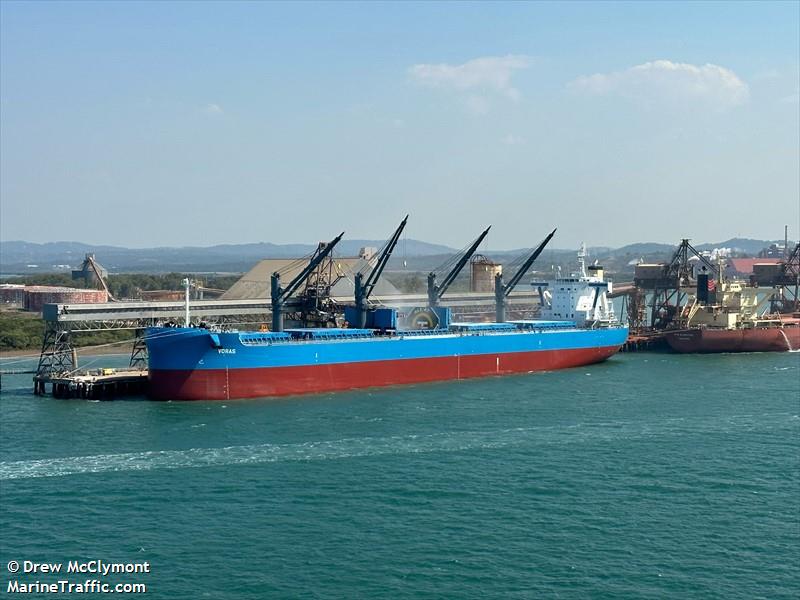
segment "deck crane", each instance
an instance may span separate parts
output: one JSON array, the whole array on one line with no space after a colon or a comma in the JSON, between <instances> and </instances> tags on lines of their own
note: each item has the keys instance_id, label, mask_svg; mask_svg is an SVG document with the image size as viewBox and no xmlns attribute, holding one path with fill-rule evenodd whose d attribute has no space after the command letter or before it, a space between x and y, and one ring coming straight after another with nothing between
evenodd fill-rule
<instances>
[{"instance_id":1,"label":"deck crane","mask_svg":"<svg viewBox=\"0 0 800 600\"><path fill-rule=\"evenodd\" d=\"M428 307L432 309L438 306L439 301L475 252L480 244L486 236L491 228L491 225L485 229L465 251L463 251L453 267L443 280L441 284L436 285L436 272L429 273L427 280Z\"/></svg>"},{"instance_id":2,"label":"deck crane","mask_svg":"<svg viewBox=\"0 0 800 600\"><path fill-rule=\"evenodd\" d=\"M276 271L271 276L272 329L275 333L283 331L284 325L284 307L288 298L292 296L314 271L319 264L332 252L334 248L343 237L344 231L327 244L313 257L309 263L285 288L280 285L280 273Z\"/></svg>"},{"instance_id":3,"label":"deck crane","mask_svg":"<svg viewBox=\"0 0 800 600\"><path fill-rule=\"evenodd\" d=\"M555 228L528 257L511 278L508 283L504 284L502 272L495 275L496 322L501 323L505 323L506 299L521 280L550 241L556 232Z\"/></svg>"},{"instance_id":4,"label":"deck crane","mask_svg":"<svg viewBox=\"0 0 800 600\"><path fill-rule=\"evenodd\" d=\"M409 217L407 214L406 216L392 235L387 242L380 255L375 266L364 281L364 272L360 271L355 275L354 285L355 293L355 304L357 312L357 320L356 327L361 328L365 328L367 323L368 301L406 225Z\"/></svg>"}]
</instances>

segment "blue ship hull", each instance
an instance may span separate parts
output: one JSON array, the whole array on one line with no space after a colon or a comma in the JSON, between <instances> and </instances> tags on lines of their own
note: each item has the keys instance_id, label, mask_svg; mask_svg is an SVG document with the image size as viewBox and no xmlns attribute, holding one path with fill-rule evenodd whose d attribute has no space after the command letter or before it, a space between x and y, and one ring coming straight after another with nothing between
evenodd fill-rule
<instances>
[{"instance_id":1,"label":"blue ship hull","mask_svg":"<svg viewBox=\"0 0 800 600\"><path fill-rule=\"evenodd\" d=\"M150 396L159 399L222 399L275 396L476 377L567 368L603 361L617 352L627 339L628 327L580 329L568 322L528 322L524 324L479 325L446 331L418 332L398 332L392 335L377 335L371 330L290 330L285 333L215 332L200 328L150 328L147 333L149 360Z\"/></svg>"}]
</instances>

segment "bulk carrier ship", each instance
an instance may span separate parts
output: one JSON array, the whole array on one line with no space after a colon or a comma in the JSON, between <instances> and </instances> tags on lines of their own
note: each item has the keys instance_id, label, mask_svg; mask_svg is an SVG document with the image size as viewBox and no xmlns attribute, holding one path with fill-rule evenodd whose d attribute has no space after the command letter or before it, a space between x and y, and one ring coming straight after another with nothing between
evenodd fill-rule
<instances>
[{"instance_id":1,"label":"bulk carrier ship","mask_svg":"<svg viewBox=\"0 0 800 600\"><path fill-rule=\"evenodd\" d=\"M680 328L666 333L665 338L672 350L681 353L779 352L786 352L800 349L800 316L766 312L764 308L772 295L740 281L721 281L709 287L708 275L699 275L697 294L684 310L679 320ZM716 288L712 293L710 287Z\"/></svg>"},{"instance_id":2,"label":"bulk carrier ship","mask_svg":"<svg viewBox=\"0 0 800 600\"><path fill-rule=\"evenodd\" d=\"M438 299L486 234L482 234L439 287L429 275L429 307L435 326L431 329L406 329L398 325L398 308L366 309L366 300L404 226L403 222L365 282L359 273L356 278L355 306L345 312L351 328L283 328L282 304L296 282L282 289L277 273L272 276L273 331L224 331L201 327L150 327L146 336L149 360L149 395L160 400L219 400L292 395L553 370L598 363L615 354L627 340L628 328L618 322L606 294L611 288L600 272L586 273L583 251L579 256L580 271L571 277L556 280L551 290L542 292L541 320L505 320L504 298L530 266L556 231L552 232L507 285L500 274L496 277L497 323L450 323L450 309L438 306ZM341 235L325 249L331 250Z\"/></svg>"}]
</instances>

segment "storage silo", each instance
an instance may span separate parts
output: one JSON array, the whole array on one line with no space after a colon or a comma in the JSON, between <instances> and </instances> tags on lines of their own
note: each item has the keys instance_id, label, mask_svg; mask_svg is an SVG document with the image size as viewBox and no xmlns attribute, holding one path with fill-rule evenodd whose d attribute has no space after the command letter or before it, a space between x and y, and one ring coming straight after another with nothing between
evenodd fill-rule
<instances>
[{"instance_id":1,"label":"storage silo","mask_svg":"<svg viewBox=\"0 0 800 600\"><path fill-rule=\"evenodd\" d=\"M471 260L471 281L470 290L473 292L494 292L495 275L502 273L502 265L493 261L485 256L480 254L475 254Z\"/></svg>"},{"instance_id":2,"label":"storage silo","mask_svg":"<svg viewBox=\"0 0 800 600\"><path fill-rule=\"evenodd\" d=\"M25 311L41 312L44 304L71 304L104 303L108 302L108 293L104 290L80 289L57 286L26 286L24 294L23 307Z\"/></svg>"}]
</instances>

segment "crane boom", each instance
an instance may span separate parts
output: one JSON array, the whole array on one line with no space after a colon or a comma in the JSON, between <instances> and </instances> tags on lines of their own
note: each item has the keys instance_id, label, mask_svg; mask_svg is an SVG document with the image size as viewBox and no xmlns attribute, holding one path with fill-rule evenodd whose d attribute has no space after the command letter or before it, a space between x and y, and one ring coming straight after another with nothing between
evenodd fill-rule
<instances>
[{"instance_id":1,"label":"crane boom","mask_svg":"<svg viewBox=\"0 0 800 600\"><path fill-rule=\"evenodd\" d=\"M507 284L503 284L503 278L502 273L498 273L495 278L496 321L499 323L505 322L505 315L506 299L524 276L556 233L557 229L554 229L539 245L528 257L512 277Z\"/></svg>"},{"instance_id":2,"label":"crane boom","mask_svg":"<svg viewBox=\"0 0 800 600\"><path fill-rule=\"evenodd\" d=\"M363 274L360 272L356 273L354 285L356 310L358 310L358 327L362 328L366 327L367 317L367 302L375 287L408 221L409 215L406 216L392 235L387 242L375 266L371 271L365 283L363 280Z\"/></svg>"},{"instance_id":3,"label":"crane boom","mask_svg":"<svg viewBox=\"0 0 800 600\"><path fill-rule=\"evenodd\" d=\"M329 242L289 284L284 289L280 284L280 273L274 272L271 277L272 326L273 331L283 331L283 307L285 302L303 283L311 274L314 270L333 250L345 233L343 232Z\"/></svg>"},{"instance_id":4,"label":"crane boom","mask_svg":"<svg viewBox=\"0 0 800 600\"><path fill-rule=\"evenodd\" d=\"M504 287L504 294L507 298L519 282L524 276L556 233L557 229L554 229L540 244L532 254L528 258Z\"/></svg>"},{"instance_id":5,"label":"crane boom","mask_svg":"<svg viewBox=\"0 0 800 600\"><path fill-rule=\"evenodd\" d=\"M464 251L459 259L440 285L436 285L436 274L432 271L428 276L428 298L430 307L436 307L439 301L475 252L480 244L486 236L491 228L490 225L479 235L466 251Z\"/></svg>"},{"instance_id":6,"label":"crane boom","mask_svg":"<svg viewBox=\"0 0 800 600\"><path fill-rule=\"evenodd\" d=\"M372 270L364 285L365 295L365 299L369 298L391 255L398 242L407 223L409 215L406 216L395 231L388 241L387 244L379 258L376 265Z\"/></svg>"}]
</instances>

